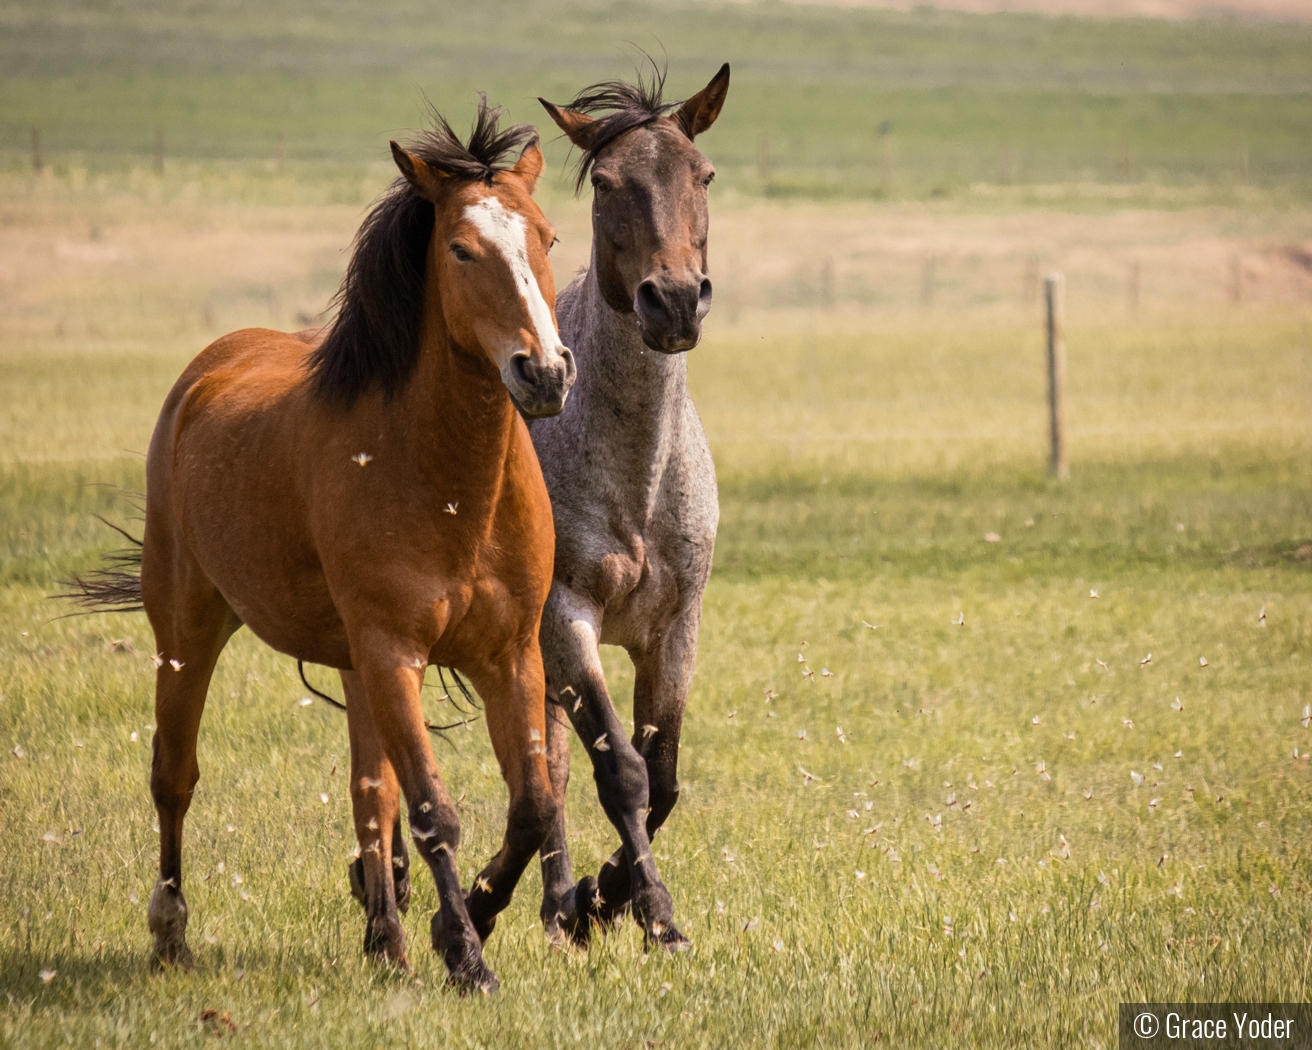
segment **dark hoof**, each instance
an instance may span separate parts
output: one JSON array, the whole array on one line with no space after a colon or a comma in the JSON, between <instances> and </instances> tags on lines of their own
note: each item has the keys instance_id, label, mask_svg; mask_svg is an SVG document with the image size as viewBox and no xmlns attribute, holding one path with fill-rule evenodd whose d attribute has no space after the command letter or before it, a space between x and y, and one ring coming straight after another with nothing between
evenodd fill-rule
<instances>
[{"instance_id":1,"label":"dark hoof","mask_svg":"<svg viewBox=\"0 0 1312 1050\"><path fill-rule=\"evenodd\" d=\"M170 968L190 969L193 965L193 958L185 940L188 910L185 898L174 880L156 882L147 908L148 926L153 936L154 944L151 965L153 971L157 972Z\"/></svg>"},{"instance_id":2,"label":"dark hoof","mask_svg":"<svg viewBox=\"0 0 1312 1050\"><path fill-rule=\"evenodd\" d=\"M654 944L673 954L683 953L689 951L693 948L693 942L681 933L673 923L664 924L656 923L648 930L644 930L644 951L650 951Z\"/></svg>"},{"instance_id":3,"label":"dark hoof","mask_svg":"<svg viewBox=\"0 0 1312 1050\"><path fill-rule=\"evenodd\" d=\"M447 985L456 989L460 995L481 994L485 996L496 994L500 989L499 978L483 963L479 961L473 964L451 972L447 979Z\"/></svg>"},{"instance_id":4,"label":"dark hoof","mask_svg":"<svg viewBox=\"0 0 1312 1050\"><path fill-rule=\"evenodd\" d=\"M480 949L473 944L458 938L449 938L442 922L443 912L439 911L433 915L430 926L434 951L442 956L449 972L447 984L457 989L462 996L475 992L487 995L499 991L499 982L496 976L483 962Z\"/></svg>"},{"instance_id":5,"label":"dark hoof","mask_svg":"<svg viewBox=\"0 0 1312 1050\"><path fill-rule=\"evenodd\" d=\"M172 970L190 971L194 966L194 957L185 942L165 949L157 948L151 953L150 968L153 973L161 973Z\"/></svg>"},{"instance_id":6,"label":"dark hoof","mask_svg":"<svg viewBox=\"0 0 1312 1050\"><path fill-rule=\"evenodd\" d=\"M410 971L405 949L405 933L398 921L389 921L385 917L367 921L364 939L364 951L365 955L382 963L394 966L406 972Z\"/></svg>"}]
</instances>

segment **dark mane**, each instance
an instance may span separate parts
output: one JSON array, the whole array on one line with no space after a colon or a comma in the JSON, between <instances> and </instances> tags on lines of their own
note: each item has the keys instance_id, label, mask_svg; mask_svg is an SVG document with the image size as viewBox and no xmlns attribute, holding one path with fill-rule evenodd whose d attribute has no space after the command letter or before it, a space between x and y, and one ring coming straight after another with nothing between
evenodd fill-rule
<instances>
[{"instance_id":1,"label":"dark mane","mask_svg":"<svg viewBox=\"0 0 1312 1050\"><path fill-rule=\"evenodd\" d=\"M647 125L682 105L682 100L666 101L662 98L667 71L648 57L652 72L650 80L645 79L639 68L636 84L618 80L601 82L585 88L562 108L591 115L601 113L593 127L592 138L587 148L582 150L578 162L575 191L580 190L600 151L623 134L635 128Z\"/></svg>"},{"instance_id":2,"label":"dark mane","mask_svg":"<svg viewBox=\"0 0 1312 1050\"><path fill-rule=\"evenodd\" d=\"M416 194L404 178L397 178L373 207L356 234L354 250L341 285L332 302L338 312L324 341L310 356L309 365L318 394L348 403L378 383L389 397L402 389L417 360L421 330L427 254L435 219L433 204ZM407 147L408 152L455 179L490 183L497 173L511 167L537 133L531 125L516 124L499 131L500 106L490 107L482 95L467 144L462 142L445 118L429 105L432 129L422 130Z\"/></svg>"}]
</instances>

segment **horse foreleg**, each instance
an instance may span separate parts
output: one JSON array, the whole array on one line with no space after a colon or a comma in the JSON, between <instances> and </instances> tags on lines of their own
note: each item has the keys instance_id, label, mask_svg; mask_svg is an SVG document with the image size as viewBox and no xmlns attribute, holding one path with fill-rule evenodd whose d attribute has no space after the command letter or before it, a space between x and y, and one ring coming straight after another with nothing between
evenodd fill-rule
<instances>
[{"instance_id":1,"label":"horse foreleg","mask_svg":"<svg viewBox=\"0 0 1312 1050\"><path fill-rule=\"evenodd\" d=\"M570 768L569 733L568 717L553 690L548 690L546 707L546 735L547 761L552 790L556 803L556 817L540 850L543 896L540 914L549 942L561 946L565 943L567 932L561 924L566 917L567 898L574 893L574 880L567 844L565 818L565 800Z\"/></svg>"},{"instance_id":2,"label":"horse foreleg","mask_svg":"<svg viewBox=\"0 0 1312 1050\"><path fill-rule=\"evenodd\" d=\"M407 907L410 888L405 844L399 833L400 788L392 763L388 760L373 722L362 684L357 673L344 671L341 675L346 701L351 755L350 788L359 853L349 867L350 888L366 912L365 953L407 968L404 931L397 913Z\"/></svg>"},{"instance_id":3,"label":"horse foreleg","mask_svg":"<svg viewBox=\"0 0 1312 1050\"><path fill-rule=\"evenodd\" d=\"M150 786L158 817L160 844L158 877L148 904L148 923L154 942L152 962L156 965L191 965L191 954L184 937L189 913L182 887L182 839L184 822L199 776L197 740L208 688L219 654L239 623L218 592L192 565L186 579L176 579L170 571L166 586L146 587L145 602L158 644L154 735Z\"/></svg>"},{"instance_id":4,"label":"horse foreleg","mask_svg":"<svg viewBox=\"0 0 1312 1050\"><path fill-rule=\"evenodd\" d=\"M376 732L407 801L409 825L418 853L428 865L436 883L441 908L431 921L432 945L443 957L449 971L449 981L462 991L494 992L500 984L483 962L480 937L469 917L455 864L460 835L459 816L439 774L424 721L420 700L425 652L387 637L352 639L352 652L363 654L356 663Z\"/></svg>"},{"instance_id":5,"label":"horse foreleg","mask_svg":"<svg viewBox=\"0 0 1312 1050\"><path fill-rule=\"evenodd\" d=\"M484 944L494 928L496 917L510 902L515 886L556 821L557 807L547 765L545 690L538 640L534 639L512 662L509 668L470 675L484 702L489 733L509 794L507 822L502 848L476 878L466 898L470 917Z\"/></svg>"},{"instance_id":6,"label":"horse foreleg","mask_svg":"<svg viewBox=\"0 0 1312 1050\"><path fill-rule=\"evenodd\" d=\"M620 835L623 849L608 860L599 879L585 878L578 883L572 898L564 901L562 925L577 939L586 939L591 922L612 923L630 903L649 940L684 947L688 943L673 924L673 900L660 878L652 855L646 822L649 814L648 776L643 758L625 732L607 690L599 655L600 610L555 585L544 612L542 635L548 676L558 689L563 706L588 751L603 810ZM613 884L617 877L627 876L630 890L619 902L612 902L600 887L602 880ZM623 867L623 873L604 870Z\"/></svg>"}]
</instances>

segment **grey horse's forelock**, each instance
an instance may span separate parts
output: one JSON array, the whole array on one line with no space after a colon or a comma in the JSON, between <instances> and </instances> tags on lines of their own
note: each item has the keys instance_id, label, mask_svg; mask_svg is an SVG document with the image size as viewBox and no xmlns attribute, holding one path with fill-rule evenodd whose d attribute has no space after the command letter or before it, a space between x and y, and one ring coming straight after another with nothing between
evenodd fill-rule
<instances>
[{"instance_id":1,"label":"grey horse's forelock","mask_svg":"<svg viewBox=\"0 0 1312 1050\"><path fill-rule=\"evenodd\" d=\"M592 127L592 139L587 148L582 149L577 163L575 193L580 191L600 152L608 145L629 131L650 124L681 106L684 100L663 100L663 90L668 70L647 56L651 67L650 79L644 77L641 69L637 70L637 83L619 80L599 82L583 89L563 109L590 115L601 113Z\"/></svg>"}]
</instances>

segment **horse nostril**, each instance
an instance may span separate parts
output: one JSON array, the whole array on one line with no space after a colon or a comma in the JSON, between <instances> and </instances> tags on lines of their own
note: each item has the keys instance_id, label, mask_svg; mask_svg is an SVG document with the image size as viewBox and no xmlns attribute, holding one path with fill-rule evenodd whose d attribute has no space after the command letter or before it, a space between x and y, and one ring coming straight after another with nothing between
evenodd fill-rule
<instances>
[{"instance_id":1,"label":"horse nostril","mask_svg":"<svg viewBox=\"0 0 1312 1050\"><path fill-rule=\"evenodd\" d=\"M516 375L519 380L528 385L532 385L534 381L531 368L531 364L529 356L525 354L517 354L512 359L512 366Z\"/></svg>"},{"instance_id":2,"label":"horse nostril","mask_svg":"<svg viewBox=\"0 0 1312 1050\"><path fill-rule=\"evenodd\" d=\"M699 302L704 303L709 303L712 298L712 286L711 282L708 278L702 280L699 291Z\"/></svg>"},{"instance_id":3,"label":"horse nostril","mask_svg":"<svg viewBox=\"0 0 1312 1050\"><path fill-rule=\"evenodd\" d=\"M661 321L666 318L666 311L654 283L650 281L645 281L639 286L637 294L638 301L643 313L647 314L651 319Z\"/></svg>"}]
</instances>

